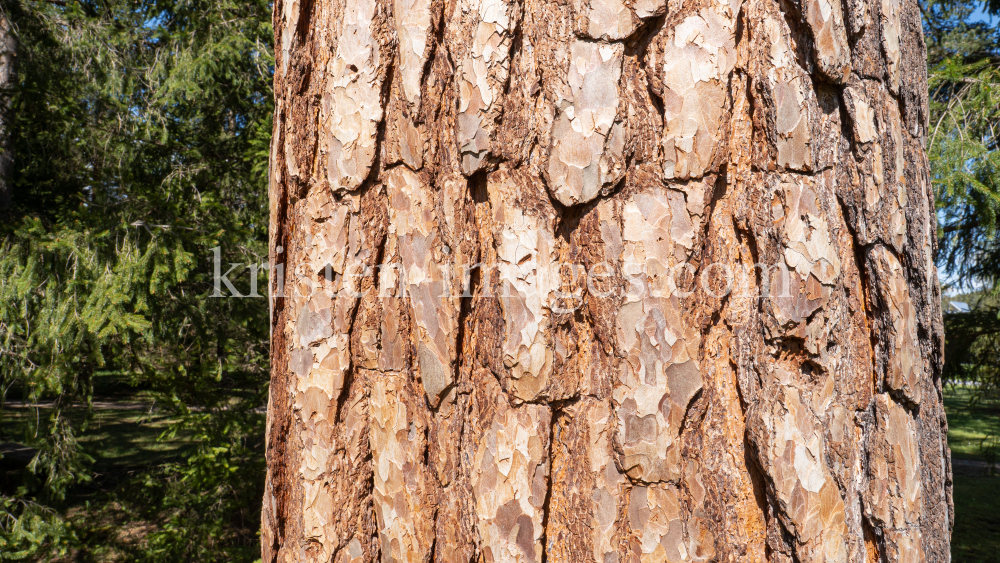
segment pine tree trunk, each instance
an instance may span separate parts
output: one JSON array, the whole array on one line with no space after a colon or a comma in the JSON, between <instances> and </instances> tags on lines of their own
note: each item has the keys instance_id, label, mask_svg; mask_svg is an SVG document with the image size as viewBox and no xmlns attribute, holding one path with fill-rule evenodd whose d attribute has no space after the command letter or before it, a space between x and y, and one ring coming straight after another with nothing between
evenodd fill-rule
<instances>
[{"instance_id":1,"label":"pine tree trunk","mask_svg":"<svg viewBox=\"0 0 1000 563\"><path fill-rule=\"evenodd\" d=\"M950 561L951 477L940 381L943 339L934 251L936 229L925 144L928 110L925 57L918 4L912 0L658 2L640 0L278 0L275 5L277 105L271 161L271 226L273 363L267 442L268 475L262 530L263 562L406 562Z\"/></svg>"},{"instance_id":2,"label":"pine tree trunk","mask_svg":"<svg viewBox=\"0 0 1000 563\"><path fill-rule=\"evenodd\" d=\"M0 211L10 207L11 197L10 176L13 165L13 156L10 145L10 133L11 90L15 85L15 68L17 41L5 6L0 11Z\"/></svg>"}]
</instances>

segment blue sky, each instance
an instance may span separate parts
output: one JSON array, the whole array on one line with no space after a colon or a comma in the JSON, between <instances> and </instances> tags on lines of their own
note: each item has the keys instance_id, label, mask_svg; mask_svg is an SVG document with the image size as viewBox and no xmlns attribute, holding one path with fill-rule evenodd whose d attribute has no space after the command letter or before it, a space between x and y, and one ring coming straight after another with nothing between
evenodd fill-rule
<instances>
[{"instance_id":1,"label":"blue sky","mask_svg":"<svg viewBox=\"0 0 1000 563\"><path fill-rule=\"evenodd\" d=\"M985 8L986 7L985 3L981 3L978 7L975 12L972 13L968 19L969 23L979 22L992 23L994 19L999 19L986 13Z\"/></svg>"}]
</instances>

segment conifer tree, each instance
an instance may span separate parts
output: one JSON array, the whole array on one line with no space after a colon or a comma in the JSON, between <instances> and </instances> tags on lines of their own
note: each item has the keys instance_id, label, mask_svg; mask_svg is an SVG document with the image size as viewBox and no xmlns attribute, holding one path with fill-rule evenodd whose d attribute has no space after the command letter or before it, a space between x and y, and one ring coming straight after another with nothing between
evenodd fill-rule
<instances>
[{"instance_id":1,"label":"conifer tree","mask_svg":"<svg viewBox=\"0 0 1000 563\"><path fill-rule=\"evenodd\" d=\"M271 7L266 1L152 0L25 0L4 4L18 47L16 80L10 90L9 148L14 164L8 178L10 205L0 222L0 382L5 402L54 404L16 438L39 450L19 491L5 491L0 510L0 558L31 557L84 540L88 531L61 519L69 492L91 478L91 453L79 444L87 423L67 414L89 406L95 373L108 372L154 391L157 408L173 415L171 432L190 442L182 458L163 467L145 467L116 497L137 519L157 524L128 559L161 561L253 559L263 474L261 442L267 382L267 304L265 298L213 298L213 248L223 264L243 264L229 277L242 294L248 293L248 267L266 262L266 176L271 117Z\"/></svg>"}]
</instances>

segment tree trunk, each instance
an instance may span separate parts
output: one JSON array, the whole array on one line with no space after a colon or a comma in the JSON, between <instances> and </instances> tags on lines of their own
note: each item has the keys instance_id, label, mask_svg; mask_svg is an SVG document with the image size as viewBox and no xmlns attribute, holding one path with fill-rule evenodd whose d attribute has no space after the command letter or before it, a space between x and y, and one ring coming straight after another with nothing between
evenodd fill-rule
<instances>
[{"instance_id":1,"label":"tree trunk","mask_svg":"<svg viewBox=\"0 0 1000 563\"><path fill-rule=\"evenodd\" d=\"M925 144L928 111L925 57L918 4L912 0L658 2L637 0L280 0L275 5L277 106L271 159L272 377L267 436L268 479L263 509L263 561L541 562L764 561L950 561L951 477L940 381L943 338L934 254L936 229Z\"/></svg>"},{"instance_id":2,"label":"tree trunk","mask_svg":"<svg viewBox=\"0 0 1000 563\"><path fill-rule=\"evenodd\" d=\"M11 202L11 195L10 176L13 165L13 156L10 145L10 125L11 93L16 81L15 68L17 41L7 8L3 6L0 10L0 210L8 209Z\"/></svg>"}]
</instances>

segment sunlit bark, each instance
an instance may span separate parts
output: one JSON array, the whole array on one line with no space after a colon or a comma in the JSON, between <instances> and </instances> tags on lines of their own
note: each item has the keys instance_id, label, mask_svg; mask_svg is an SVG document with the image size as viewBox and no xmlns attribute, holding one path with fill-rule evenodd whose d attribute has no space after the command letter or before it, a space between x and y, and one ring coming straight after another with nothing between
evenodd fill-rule
<instances>
[{"instance_id":1,"label":"sunlit bark","mask_svg":"<svg viewBox=\"0 0 1000 563\"><path fill-rule=\"evenodd\" d=\"M276 4L276 112L271 164L271 257L283 273L272 277L273 362L262 539L264 561L549 561L613 563L628 561L949 561L951 478L940 386L943 340L933 255L936 229L924 145L927 115L925 56L917 2L908 1L646 0L279 0Z\"/></svg>"}]
</instances>

